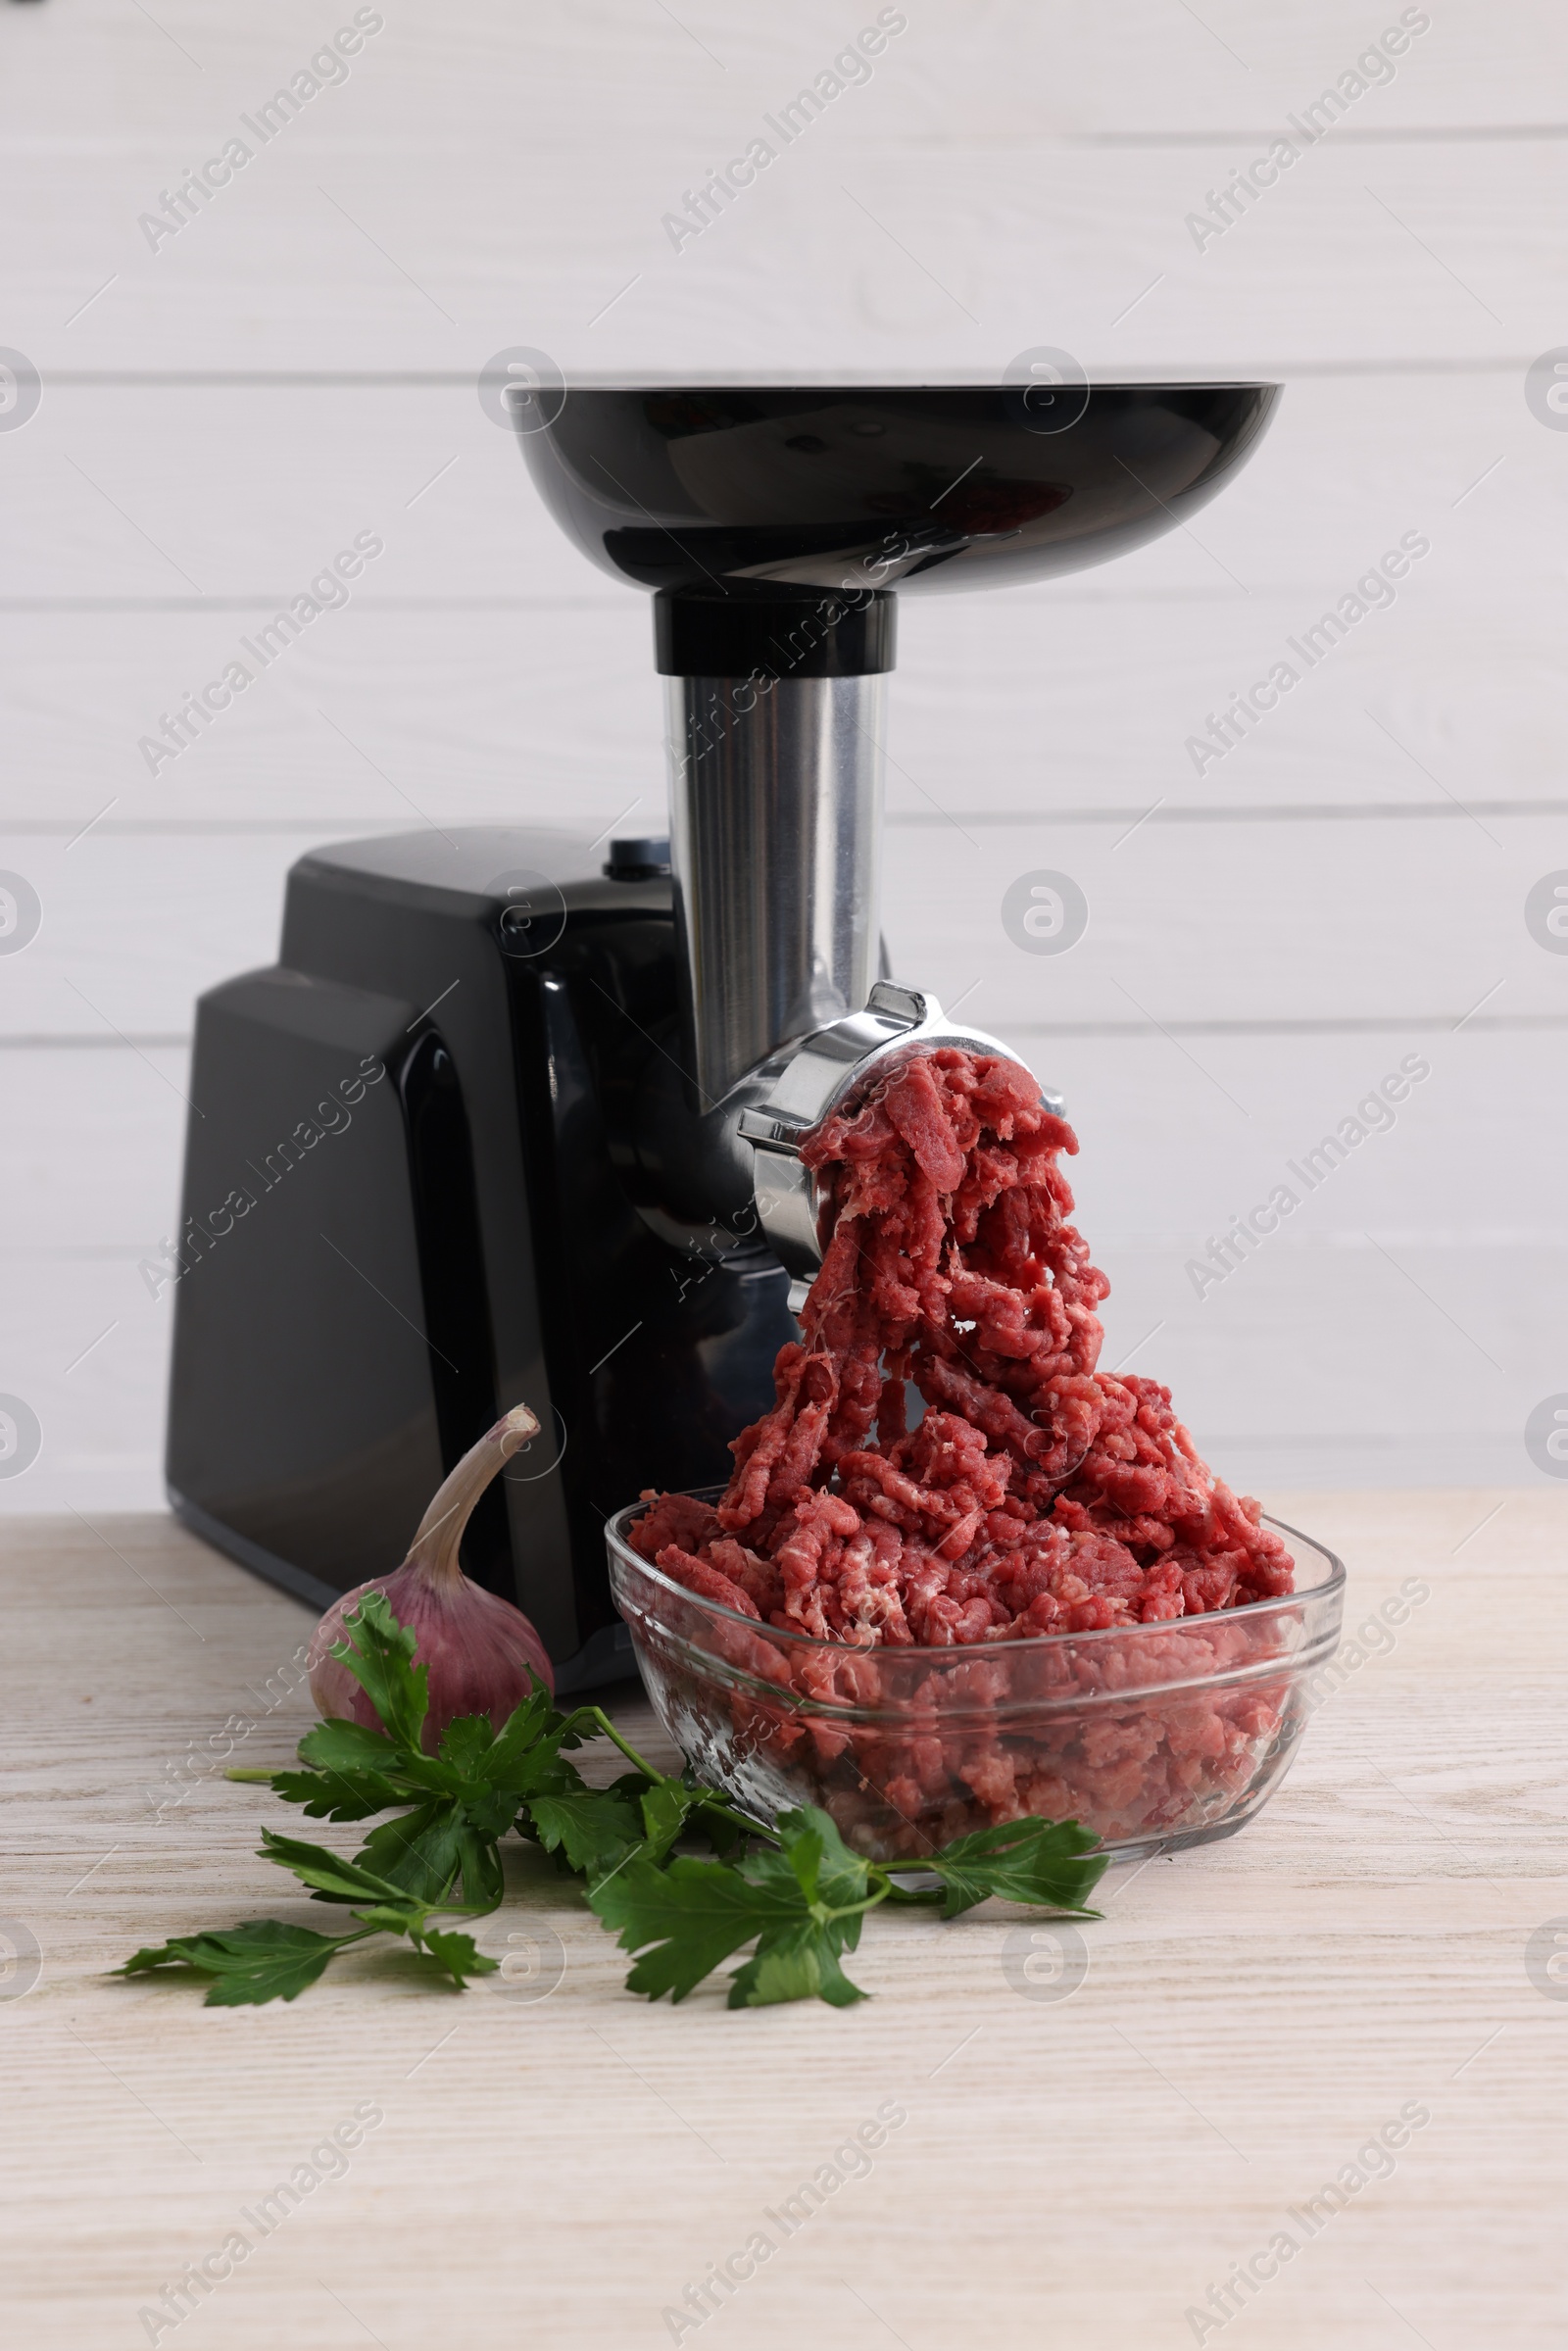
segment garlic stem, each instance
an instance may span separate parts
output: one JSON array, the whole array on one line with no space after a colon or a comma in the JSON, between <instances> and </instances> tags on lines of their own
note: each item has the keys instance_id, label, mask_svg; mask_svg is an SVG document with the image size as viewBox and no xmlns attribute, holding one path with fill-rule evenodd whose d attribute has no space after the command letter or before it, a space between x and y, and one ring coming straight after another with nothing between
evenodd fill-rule
<instances>
[{"instance_id":1,"label":"garlic stem","mask_svg":"<svg viewBox=\"0 0 1568 2351\"><path fill-rule=\"evenodd\" d=\"M539 1433L540 1423L531 1409L523 1403L507 1412L462 1458L438 1489L420 1522L403 1564L419 1567L430 1585L451 1587L461 1581L459 1546L468 1518L478 1498L506 1460Z\"/></svg>"}]
</instances>

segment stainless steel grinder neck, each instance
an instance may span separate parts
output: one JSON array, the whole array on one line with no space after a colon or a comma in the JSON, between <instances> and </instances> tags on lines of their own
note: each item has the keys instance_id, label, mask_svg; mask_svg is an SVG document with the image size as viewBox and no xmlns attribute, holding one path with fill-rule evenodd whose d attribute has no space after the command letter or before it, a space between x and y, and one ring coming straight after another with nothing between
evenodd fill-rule
<instances>
[{"instance_id":1,"label":"stainless steel grinder neck","mask_svg":"<svg viewBox=\"0 0 1568 2351\"><path fill-rule=\"evenodd\" d=\"M672 876L680 953L684 1059L695 1109L708 1110L779 1048L864 1006L876 975L886 673L893 666L895 601L890 594L863 590L794 598L661 596L655 599L659 668L665 674Z\"/></svg>"}]
</instances>

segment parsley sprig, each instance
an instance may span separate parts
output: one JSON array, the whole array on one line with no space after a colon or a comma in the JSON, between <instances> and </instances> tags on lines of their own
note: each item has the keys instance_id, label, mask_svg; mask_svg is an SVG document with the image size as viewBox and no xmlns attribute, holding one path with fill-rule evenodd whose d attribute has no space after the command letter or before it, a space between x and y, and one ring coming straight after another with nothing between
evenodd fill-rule
<instances>
[{"instance_id":1,"label":"parsley sprig","mask_svg":"<svg viewBox=\"0 0 1568 2351\"><path fill-rule=\"evenodd\" d=\"M497 1733L483 1716L452 1721L432 1756L420 1744L428 1705L427 1671L415 1663L416 1635L397 1621L382 1594L371 1592L344 1622L351 1637L333 1650L366 1690L381 1729L339 1720L318 1722L298 1744L302 1770L230 1770L229 1779L266 1784L309 1818L352 1823L387 1813L353 1860L264 1828L260 1855L292 1872L318 1902L346 1907L355 1927L335 1936L270 1919L175 1938L133 1954L122 1974L177 1968L210 1978L208 2005L243 2005L292 1998L319 1978L337 1953L382 1933L404 1936L423 1973L457 1986L498 1968L466 1931L430 1925L434 1916L486 1916L504 1897L500 1838L514 1826L584 1882L587 1903L634 1959L627 1988L678 2001L749 1943L753 1953L730 1978L729 2007L755 2007L812 1996L846 2007L866 1996L843 1972L842 1956L857 1949L864 1917L883 1903L934 1906L951 1920L991 1895L1092 1917L1083 1904L1107 1864L1079 1825L1025 1818L960 1837L914 1866L878 1864L850 1849L826 1811L803 1805L766 1831L690 1774L662 1775L634 1750L597 1705L560 1711L540 1682ZM608 1736L633 1767L605 1789L588 1786L567 1753L596 1736ZM713 1858L675 1849L701 1838Z\"/></svg>"}]
</instances>

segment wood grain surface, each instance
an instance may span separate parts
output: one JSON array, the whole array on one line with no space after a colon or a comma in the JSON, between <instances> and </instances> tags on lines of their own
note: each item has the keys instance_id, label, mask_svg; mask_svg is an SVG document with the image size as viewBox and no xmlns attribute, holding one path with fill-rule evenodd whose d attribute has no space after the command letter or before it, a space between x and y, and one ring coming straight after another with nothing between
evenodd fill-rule
<instances>
[{"instance_id":1,"label":"wood grain surface","mask_svg":"<svg viewBox=\"0 0 1568 2351\"><path fill-rule=\"evenodd\" d=\"M630 2351L678 2339L746 2350L1030 2351L1061 2341L1133 2351L1217 2340L1264 2351L1556 2348L1566 2321L1560 2246L1568 2055L1564 1570L1568 1494L1506 1489L1267 1495L1271 1507L1342 1550L1350 1568L1343 1683L1315 1713L1292 1774L1265 1813L1235 1839L1109 1873L1077 1990L1054 1997L1048 1945L1032 1990L1010 1987L1007 1953L1025 1915L993 1903L956 1926L873 1920L856 1971L873 1998L847 2014L814 2005L729 2015L714 1984L675 2011L628 1996L614 1944L538 1858L511 1849L508 1903L479 1932L508 1972L458 1996L416 1985L397 1958L361 1955L290 2007L211 2012L192 1986L108 1976L138 1943L256 1915L310 1916L253 1852L270 1799L200 1761L282 1762L311 1714L290 1666L311 1624L306 1612L153 1515L13 1522L1 1570L6 1949L0 1995L7 2339L36 2351L117 2351L153 2339L194 2351L494 2350ZM662 2315L761 2229L776 2250L695 2328ZM880 2111L887 2138L789 2232L773 2216ZM138 2315L238 2229L250 2248L172 2328ZM1209 2294L1256 2256L1278 2273L1218 2311ZM1399 1590L1414 1599L1396 1633L1355 1636ZM305 2164L320 2183L258 2211ZM635 1737L652 1721L640 1698L615 1710Z\"/></svg>"},{"instance_id":2,"label":"wood grain surface","mask_svg":"<svg viewBox=\"0 0 1568 2351\"><path fill-rule=\"evenodd\" d=\"M1546 1970L1552 1921L1568 1935L1562 1582L1568 1486L1521 1488L1526 1414L1563 1390L1565 960L1525 929L1525 893L1568 862L1560 662L1568 444L1526 406L1525 370L1561 342L1564 18L1544 0L1451 0L1263 202L1200 250L1186 219L1401 17L1355 0L907 0L907 27L733 209L677 253L662 217L878 14L814 0L768 12L731 0L399 0L354 59L202 214L152 250L138 219L354 17L349 0L57 0L0 9L1 341L42 371L37 416L0 435L0 869L37 890L39 934L0 964L0 1393L36 1410L40 1456L0 1486L2 2309L24 2351L112 2351L151 2339L141 2310L241 2227L254 2249L162 2342L199 2350L634 2350L673 2339L662 2312L763 2227L777 2253L695 2332L733 2351L1035 2351L1046 2345L1557 2351L1568 2000ZM191 1759L282 1760L308 1716L290 1670L309 1618L156 1515L170 1312L137 1272L175 1217L194 995L273 954L286 868L321 840L462 821L652 829L664 800L647 609L573 555L474 398L480 366L521 342L576 370L995 371L1026 346L1064 345L1101 377L1283 377L1289 393L1255 461L1196 525L1105 569L1044 588L905 606L889 740L886 926L898 968L1017 1045L1078 1119L1081 1220L1112 1281L1106 1357L1166 1379L1211 1458L1348 1558L1351 1632L1411 1576L1429 1591L1388 1650L1374 1634L1265 1815L1236 1840L1113 1873L1071 1998L1017 1994L1003 1968L1019 1916L991 1907L951 1929L878 1920L861 1956L866 2005L729 2017L710 1988L676 2012L630 1999L611 1939L518 1846L508 1906L483 1932L515 1984L443 1997L369 1956L284 2010L206 2012L191 1989L106 1977L138 1942L279 1906L254 1843L266 1802ZM137 740L364 527L386 543L356 588L201 742L150 774ZM1432 1076L1256 1259L1198 1299L1185 1263L1410 1051ZM1197 775L1186 739L1410 528L1432 553L1248 742ZM1090 931L1066 958L1025 957L1002 930L1003 892L1033 869L1069 871L1091 901ZM789 2240L766 2219L890 2100L907 2119ZM1431 2118L1315 2232L1289 2219L1409 2104ZM241 2219L368 2103L382 2119L271 2232ZM1291 2226L1300 2251L1220 2325L1209 2293ZM529 1967L560 1944L561 1982L541 2000Z\"/></svg>"}]
</instances>

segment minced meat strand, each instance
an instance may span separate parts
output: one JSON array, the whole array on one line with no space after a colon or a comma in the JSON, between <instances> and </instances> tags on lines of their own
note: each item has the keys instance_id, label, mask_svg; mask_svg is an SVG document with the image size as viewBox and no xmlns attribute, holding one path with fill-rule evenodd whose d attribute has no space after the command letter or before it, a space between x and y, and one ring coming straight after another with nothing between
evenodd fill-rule
<instances>
[{"instance_id":1,"label":"minced meat strand","mask_svg":"<svg viewBox=\"0 0 1568 2351\"><path fill-rule=\"evenodd\" d=\"M1079 1149L1071 1127L1046 1109L1027 1071L1005 1058L940 1047L906 1059L852 1113L830 1115L802 1151L820 1182L824 1258L801 1314L801 1334L775 1359L776 1406L734 1441L735 1473L715 1509L682 1494L656 1495L628 1538L636 1550L693 1592L778 1628L858 1647L943 1647L1155 1623L1226 1610L1293 1590L1293 1557L1249 1497L1239 1497L1207 1469L1157 1381L1098 1370L1106 1283L1069 1218L1074 1200L1059 1160ZM926 1407L910 1428L909 1390Z\"/></svg>"}]
</instances>

